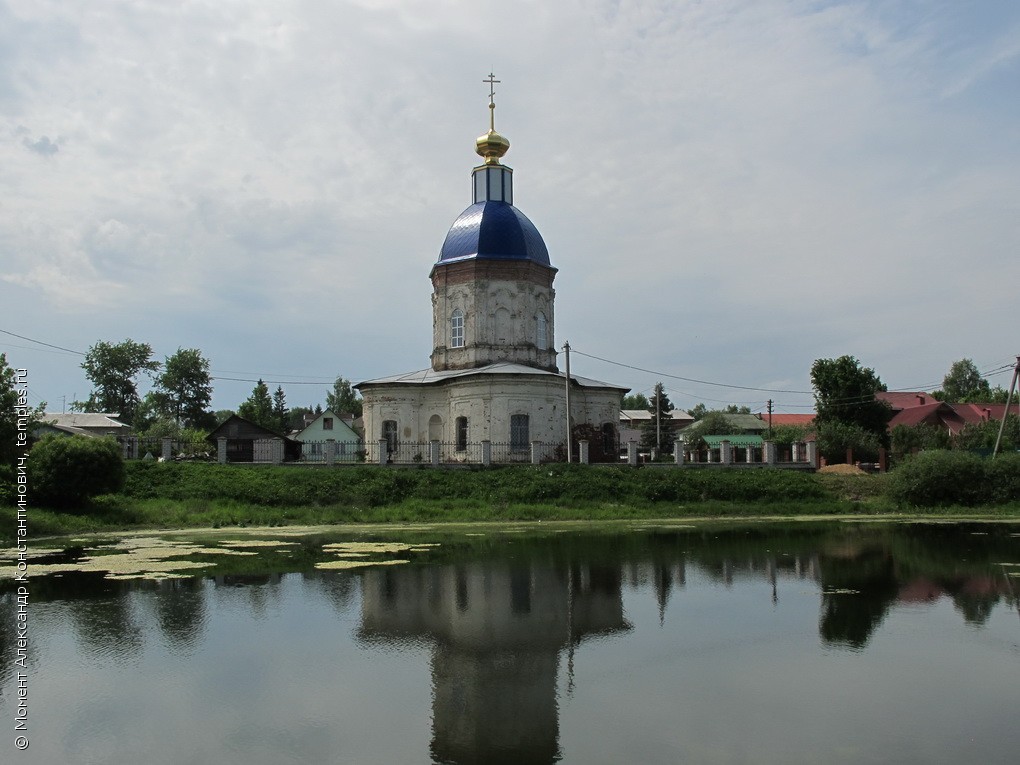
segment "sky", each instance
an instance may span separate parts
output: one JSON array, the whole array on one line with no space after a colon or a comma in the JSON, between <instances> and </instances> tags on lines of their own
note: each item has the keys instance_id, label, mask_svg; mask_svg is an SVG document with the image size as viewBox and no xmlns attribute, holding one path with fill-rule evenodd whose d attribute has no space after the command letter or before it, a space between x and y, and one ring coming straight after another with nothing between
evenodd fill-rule
<instances>
[{"instance_id":1,"label":"sky","mask_svg":"<svg viewBox=\"0 0 1020 765\"><path fill-rule=\"evenodd\" d=\"M815 359L854 355L891 389L934 390L955 360L968 358L1004 388L1020 344L1020 4L1010 0L869 2L804 0L431 2L404 0L88 0L0 0L0 352L28 374L32 402L57 412L90 393L80 355L98 341L150 343L159 361L181 348L198 348L211 361L215 409L236 409L260 378L284 388L289 406L322 404L336 376L358 381L426 368L432 348L430 272L451 224L469 203L475 138L488 130L488 74L496 74L496 128L512 142L504 163L514 168L516 206L539 227L556 268L555 343L571 343L571 372L649 393L660 380L676 407L746 405L753 411L811 412L810 368Z\"/></svg>"}]
</instances>

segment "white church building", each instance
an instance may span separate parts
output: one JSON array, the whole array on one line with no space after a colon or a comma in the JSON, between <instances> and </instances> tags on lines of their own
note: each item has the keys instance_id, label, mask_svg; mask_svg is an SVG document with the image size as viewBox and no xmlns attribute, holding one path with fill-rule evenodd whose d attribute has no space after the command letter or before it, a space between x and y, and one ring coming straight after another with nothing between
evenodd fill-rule
<instances>
[{"instance_id":1,"label":"white church building","mask_svg":"<svg viewBox=\"0 0 1020 765\"><path fill-rule=\"evenodd\" d=\"M432 270L433 346L429 368L359 383L355 386L362 394L365 438L373 459L382 440L388 452L399 455L402 446L438 441L443 445L443 460L479 461L471 446L490 442L495 461L527 459L536 443L547 457L567 440L567 379L557 366L553 280L557 272L539 230L513 203L513 170L499 162L511 144L494 129L494 104L490 90L490 130L476 140L476 151L485 161L472 170L472 204L453 222ZM628 388L571 375L569 400L574 439L596 435L600 443L595 452L615 450L621 398Z\"/></svg>"}]
</instances>

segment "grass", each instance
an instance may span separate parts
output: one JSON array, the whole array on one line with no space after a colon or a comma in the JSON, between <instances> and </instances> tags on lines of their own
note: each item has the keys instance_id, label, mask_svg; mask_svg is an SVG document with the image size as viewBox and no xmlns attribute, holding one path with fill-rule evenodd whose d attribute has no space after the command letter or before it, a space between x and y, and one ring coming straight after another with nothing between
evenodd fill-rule
<instances>
[{"instance_id":1,"label":"grass","mask_svg":"<svg viewBox=\"0 0 1020 765\"><path fill-rule=\"evenodd\" d=\"M471 470L383 469L376 467L321 468L130 462L123 493L100 497L71 513L30 507L29 534L34 537L134 529L257 527L382 523L512 521L591 521L725 517L738 518L893 514L901 509L886 497L889 476L824 474L777 470L653 469L567 465L529 466ZM961 517L1020 517L1020 502L980 508L938 508L937 514ZM12 539L15 527L15 509L0 507L0 539ZM911 514L931 514L936 510L911 508Z\"/></svg>"}]
</instances>

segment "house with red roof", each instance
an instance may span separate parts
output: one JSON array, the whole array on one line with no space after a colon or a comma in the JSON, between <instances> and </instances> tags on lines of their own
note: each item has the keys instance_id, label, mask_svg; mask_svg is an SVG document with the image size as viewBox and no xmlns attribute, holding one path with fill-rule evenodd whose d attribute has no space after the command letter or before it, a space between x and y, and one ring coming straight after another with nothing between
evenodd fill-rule
<instances>
[{"instance_id":1,"label":"house with red roof","mask_svg":"<svg viewBox=\"0 0 1020 765\"><path fill-rule=\"evenodd\" d=\"M890 431L898 425L904 425L910 427L926 424L946 429L955 437L966 425L1002 420L1006 412L1006 404L976 403L955 403L941 402L924 392L881 392L875 395L880 400L888 402L893 410L893 416L888 425ZM1020 404L1014 404L1009 407L1009 414L1020 415Z\"/></svg>"}]
</instances>

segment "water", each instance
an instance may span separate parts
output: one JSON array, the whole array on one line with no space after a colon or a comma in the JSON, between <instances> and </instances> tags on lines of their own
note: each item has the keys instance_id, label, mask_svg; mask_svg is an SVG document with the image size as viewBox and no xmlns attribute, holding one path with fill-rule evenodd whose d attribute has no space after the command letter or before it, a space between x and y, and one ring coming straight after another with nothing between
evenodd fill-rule
<instances>
[{"instance_id":1,"label":"water","mask_svg":"<svg viewBox=\"0 0 1020 765\"><path fill-rule=\"evenodd\" d=\"M190 555L211 564L196 577L158 581L110 580L97 573L65 573L32 579L28 670L30 748L14 751L15 673L14 597L7 579L0 600L0 719L5 727L4 762L128 764L289 763L1015 763L1020 744L1016 720L1020 688L1020 526L1014 524L868 524L799 522L652 527L560 527L541 531L427 531L349 536L290 536L286 547L241 548L255 555ZM408 563L336 571L314 568L337 553L322 546L346 539L439 543L432 547L368 553L367 560ZM81 550L44 559L54 563L80 558Z\"/></svg>"}]
</instances>

